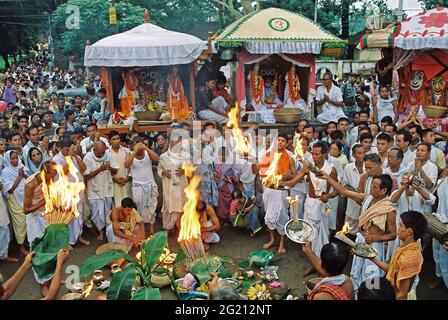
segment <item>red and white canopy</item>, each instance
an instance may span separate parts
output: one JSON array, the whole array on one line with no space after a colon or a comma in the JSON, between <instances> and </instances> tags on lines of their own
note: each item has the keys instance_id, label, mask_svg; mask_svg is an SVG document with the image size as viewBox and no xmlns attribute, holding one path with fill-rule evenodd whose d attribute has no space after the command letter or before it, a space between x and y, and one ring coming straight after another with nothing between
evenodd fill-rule
<instances>
[{"instance_id":1,"label":"red and white canopy","mask_svg":"<svg viewBox=\"0 0 448 320\"><path fill-rule=\"evenodd\" d=\"M409 18L402 22L399 28L398 34L394 38L394 46L400 48L407 50L426 49L448 49L448 8L442 7L437 7L437 8L424 12Z\"/></svg>"},{"instance_id":2,"label":"red and white canopy","mask_svg":"<svg viewBox=\"0 0 448 320\"><path fill-rule=\"evenodd\" d=\"M442 7L438 7L431 10L416 15L396 24L363 36L360 40L359 46L361 49L370 48L382 48L393 47L406 50L433 49L448 49L448 8Z\"/></svg>"}]
</instances>

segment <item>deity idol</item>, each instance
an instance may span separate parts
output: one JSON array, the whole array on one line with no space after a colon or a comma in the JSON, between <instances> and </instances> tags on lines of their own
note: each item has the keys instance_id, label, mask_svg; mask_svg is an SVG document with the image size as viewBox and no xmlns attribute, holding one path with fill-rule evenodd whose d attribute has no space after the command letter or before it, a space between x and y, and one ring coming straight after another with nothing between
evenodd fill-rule
<instances>
[{"instance_id":1,"label":"deity idol","mask_svg":"<svg viewBox=\"0 0 448 320\"><path fill-rule=\"evenodd\" d=\"M138 84L138 80L135 73L140 69L129 68L124 70L122 74L123 82L124 80L124 85L119 95L119 98L121 102L121 108L123 113L126 118L130 116L132 108L137 104L137 99L139 96L137 89Z\"/></svg>"},{"instance_id":2,"label":"deity idol","mask_svg":"<svg viewBox=\"0 0 448 320\"><path fill-rule=\"evenodd\" d=\"M434 76L429 82L430 89L428 99L428 103L429 105L440 106L445 106L447 105L446 100L446 95L447 91L446 80L444 77L440 76Z\"/></svg>"},{"instance_id":3,"label":"deity idol","mask_svg":"<svg viewBox=\"0 0 448 320\"><path fill-rule=\"evenodd\" d=\"M267 68L262 71L264 82L264 101L265 105L269 108L269 107L274 108L282 105L282 102L278 95L278 91L279 79L278 74L275 69L271 68Z\"/></svg>"},{"instance_id":4,"label":"deity idol","mask_svg":"<svg viewBox=\"0 0 448 320\"><path fill-rule=\"evenodd\" d=\"M172 71L167 78L168 86L167 101L167 105L172 115L172 120L176 120L179 122L187 121L190 116L190 109L187 98L184 93L184 89L180 78L178 74L178 70L177 66L173 66Z\"/></svg>"},{"instance_id":5,"label":"deity idol","mask_svg":"<svg viewBox=\"0 0 448 320\"><path fill-rule=\"evenodd\" d=\"M422 107L426 105L426 97L424 85L426 79L425 75L423 71L411 71L411 78L408 89L407 96L405 103L406 109L404 113L400 115L400 118L403 119L410 115L412 116L416 115L420 118L426 118L424 113Z\"/></svg>"},{"instance_id":6,"label":"deity idol","mask_svg":"<svg viewBox=\"0 0 448 320\"><path fill-rule=\"evenodd\" d=\"M300 83L299 74L298 76L296 66L293 62L290 69L287 73L285 77L286 82L284 98L285 98L285 108L299 108L304 109L306 105L305 101L301 98L300 93L301 88Z\"/></svg>"},{"instance_id":7,"label":"deity idol","mask_svg":"<svg viewBox=\"0 0 448 320\"><path fill-rule=\"evenodd\" d=\"M256 63L253 69L250 73L249 75L250 85L251 103L255 110L258 111L263 109L264 95L264 80L261 74L260 69L260 64Z\"/></svg>"}]
</instances>

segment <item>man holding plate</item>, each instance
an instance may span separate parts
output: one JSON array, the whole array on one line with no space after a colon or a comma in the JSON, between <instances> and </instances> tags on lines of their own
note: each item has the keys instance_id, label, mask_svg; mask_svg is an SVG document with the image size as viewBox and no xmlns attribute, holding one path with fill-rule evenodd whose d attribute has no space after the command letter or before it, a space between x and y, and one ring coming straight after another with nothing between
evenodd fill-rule
<instances>
[{"instance_id":1,"label":"man holding plate","mask_svg":"<svg viewBox=\"0 0 448 320\"><path fill-rule=\"evenodd\" d=\"M389 241L395 239L397 234L396 219L396 210L389 198L393 187L393 182L391 177L386 174L376 175L373 179L370 190L370 194L360 193L351 191L340 185L334 178L323 172L320 177L328 182L340 195L348 197L361 204L361 214L359 218L359 232L357 233L356 244L365 244L369 245L378 252L376 258L384 262L385 256L384 244ZM355 290L359 287L361 283L369 279L384 276L383 271L375 264L370 260L365 259L359 256L355 256L353 260L350 276L353 281Z\"/></svg>"}]
</instances>

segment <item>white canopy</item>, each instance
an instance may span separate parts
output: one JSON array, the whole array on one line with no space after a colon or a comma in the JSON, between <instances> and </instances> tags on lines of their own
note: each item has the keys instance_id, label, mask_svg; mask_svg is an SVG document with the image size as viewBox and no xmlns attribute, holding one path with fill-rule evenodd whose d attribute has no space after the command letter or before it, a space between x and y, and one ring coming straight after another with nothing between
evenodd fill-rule
<instances>
[{"instance_id":1,"label":"white canopy","mask_svg":"<svg viewBox=\"0 0 448 320\"><path fill-rule=\"evenodd\" d=\"M203 50L207 48L207 43L192 35L170 31L149 23L144 23L134 29L102 39L92 45L86 47L84 62L85 66L125 67L173 65L190 63L199 57Z\"/></svg>"}]
</instances>

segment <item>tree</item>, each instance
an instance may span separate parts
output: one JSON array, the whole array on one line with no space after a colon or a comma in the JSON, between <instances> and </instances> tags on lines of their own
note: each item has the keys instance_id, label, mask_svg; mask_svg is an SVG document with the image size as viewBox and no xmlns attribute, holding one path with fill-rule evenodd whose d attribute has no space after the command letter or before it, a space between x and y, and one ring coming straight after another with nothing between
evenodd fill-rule
<instances>
[{"instance_id":1,"label":"tree","mask_svg":"<svg viewBox=\"0 0 448 320\"><path fill-rule=\"evenodd\" d=\"M9 60L11 54L14 58L20 52L27 53L34 45L37 42L38 36L44 34L48 27L48 17L43 12L50 12L55 9L55 5L59 4L57 0L12 0L2 2L0 8L0 54L4 60L6 69L10 67Z\"/></svg>"},{"instance_id":2,"label":"tree","mask_svg":"<svg viewBox=\"0 0 448 320\"><path fill-rule=\"evenodd\" d=\"M143 23L144 11L142 7L131 4L132 3L119 2L115 5L117 13L117 27L109 25L109 3L105 1L77 0L70 0L58 7L52 16L56 33L55 39L55 43L62 48L62 53L67 56L72 55L76 55L82 57L85 49L85 45L87 40L93 43L112 34L129 30L138 25ZM67 10L68 6L76 6L79 10L79 28L73 27L67 28L66 21L70 18L71 12Z\"/></svg>"},{"instance_id":3,"label":"tree","mask_svg":"<svg viewBox=\"0 0 448 320\"><path fill-rule=\"evenodd\" d=\"M425 10L429 10L435 8L435 7L440 6L448 7L448 0L419 0L419 1Z\"/></svg>"}]
</instances>

